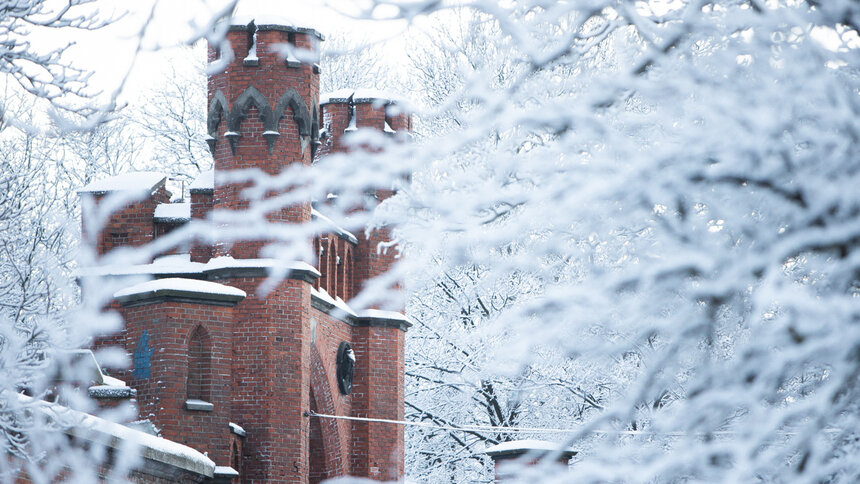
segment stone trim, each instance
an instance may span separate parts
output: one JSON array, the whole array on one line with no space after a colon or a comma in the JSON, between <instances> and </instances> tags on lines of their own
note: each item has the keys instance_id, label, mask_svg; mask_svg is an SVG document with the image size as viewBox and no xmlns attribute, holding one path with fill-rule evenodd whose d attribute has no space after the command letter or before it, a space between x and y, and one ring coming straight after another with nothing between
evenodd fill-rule
<instances>
[{"instance_id":1,"label":"stone trim","mask_svg":"<svg viewBox=\"0 0 860 484\"><path fill-rule=\"evenodd\" d=\"M321 41L325 41L325 36L315 29L310 28L271 24L256 25L256 31L279 31L291 33L296 33L313 35ZM227 31L248 31L248 25L231 25Z\"/></svg>"},{"instance_id":2,"label":"stone trim","mask_svg":"<svg viewBox=\"0 0 860 484\"><path fill-rule=\"evenodd\" d=\"M185 410L193 411L212 412L214 409L214 404L205 401L197 400L186 400L184 406Z\"/></svg>"},{"instance_id":3,"label":"stone trim","mask_svg":"<svg viewBox=\"0 0 860 484\"><path fill-rule=\"evenodd\" d=\"M125 307L133 307L164 302L180 302L219 306L226 306L230 307L234 306L245 297L242 296L196 292L176 289L159 289L159 290L119 297L115 299Z\"/></svg>"},{"instance_id":4,"label":"stone trim","mask_svg":"<svg viewBox=\"0 0 860 484\"><path fill-rule=\"evenodd\" d=\"M359 327L372 327L391 328L395 328L405 332L413 325L410 323L401 319L363 316L356 318L356 324L353 325Z\"/></svg>"},{"instance_id":5,"label":"stone trim","mask_svg":"<svg viewBox=\"0 0 860 484\"><path fill-rule=\"evenodd\" d=\"M137 390L130 387L126 387L103 385L96 385L88 388L88 394L91 398L112 400L113 399L122 399L135 398L137 395Z\"/></svg>"},{"instance_id":6,"label":"stone trim","mask_svg":"<svg viewBox=\"0 0 860 484\"><path fill-rule=\"evenodd\" d=\"M248 277L269 277L270 273L270 268L264 267L228 267L224 268L212 269L202 271L201 274L207 276L208 280L217 280ZM310 270L294 269L290 269L283 279L289 279L300 280L312 284L319 276Z\"/></svg>"},{"instance_id":7,"label":"stone trim","mask_svg":"<svg viewBox=\"0 0 860 484\"><path fill-rule=\"evenodd\" d=\"M401 319L364 316L358 316L351 314L344 314L343 310L314 294L311 294L311 307L320 311L353 327L370 327L391 328L398 329L404 332L408 331L412 324Z\"/></svg>"}]
</instances>

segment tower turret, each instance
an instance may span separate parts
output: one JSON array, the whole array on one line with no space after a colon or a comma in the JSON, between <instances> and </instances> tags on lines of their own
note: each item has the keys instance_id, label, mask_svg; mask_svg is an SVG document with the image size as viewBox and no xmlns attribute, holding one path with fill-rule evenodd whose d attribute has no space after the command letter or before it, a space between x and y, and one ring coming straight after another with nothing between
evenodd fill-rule
<instances>
[{"instance_id":1,"label":"tower turret","mask_svg":"<svg viewBox=\"0 0 860 484\"><path fill-rule=\"evenodd\" d=\"M273 176L293 164L310 165L318 140L319 67L312 63L300 62L294 52L312 55L318 51L322 35L312 29L272 24L258 24L252 21L246 25L232 25L226 36L233 50L233 59L225 69L209 77L208 141L214 157L214 209L239 210L249 207L239 192L247 186L227 183L226 176L232 170L255 168ZM245 259L257 257L265 241L245 240L216 247L215 254ZM267 214L269 221L298 223L310 221L311 209L308 201ZM224 54L210 45L209 60L214 63Z\"/></svg>"}]
</instances>

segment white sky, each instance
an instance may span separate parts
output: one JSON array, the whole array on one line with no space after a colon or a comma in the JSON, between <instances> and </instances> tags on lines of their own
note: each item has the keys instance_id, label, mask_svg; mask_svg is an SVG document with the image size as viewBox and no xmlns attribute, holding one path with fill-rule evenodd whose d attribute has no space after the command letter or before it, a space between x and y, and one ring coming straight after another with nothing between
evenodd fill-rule
<instances>
[{"instance_id":1,"label":"white sky","mask_svg":"<svg viewBox=\"0 0 860 484\"><path fill-rule=\"evenodd\" d=\"M93 73L90 84L105 93L114 92L130 69L130 74L119 101L134 103L141 94L161 83L169 71L169 67L182 68L188 54L177 56L176 46L184 43L217 12L228 4L229 0L98 0L95 5L103 16L108 17L126 13L125 17L104 29L93 32L73 32L63 31L54 37L61 42L72 41L77 44L68 51L68 59L78 66ZM386 43L385 49L395 60L394 65L405 59L406 47L405 22L357 20L348 17L360 15L362 7L367 8L370 0L239 0L236 16L246 19L257 17L283 17L297 24L314 28L327 35L336 32L346 32L361 40L375 40ZM824 44L838 44L835 31L819 28L814 34ZM651 8L656 12L676 8L680 0L652 0ZM141 28L147 25L141 51L135 56ZM377 17L384 17L392 14L379 8L373 14ZM205 55L205 49L201 43L196 50L202 59ZM152 19L146 24L151 11ZM51 43L41 38L40 42Z\"/></svg>"},{"instance_id":2,"label":"white sky","mask_svg":"<svg viewBox=\"0 0 860 484\"><path fill-rule=\"evenodd\" d=\"M126 74L130 72L120 100L133 103L141 93L159 84L171 67L183 68L176 63L178 46L184 43L217 12L230 2L224 0L99 0L97 4L101 15L108 17L127 12L123 18L106 28L95 32L66 32L62 41L71 40L77 44L68 51L68 59L78 66L94 72L90 84L107 93L115 91ZM315 28L326 35L336 32L347 32L359 38L383 41L391 55L405 56L404 39L398 37L406 28L405 22L354 20L343 14L357 15L361 12L355 8L363 3L359 0L240 0L236 13L237 17L246 18L275 16L287 19L298 25ZM140 52L135 55L141 30L147 24ZM205 48L198 44L197 51L201 57L205 56ZM154 15L147 25L150 11ZM376 15L386 14L377 10Z\"/></svg>"}]
</instances>

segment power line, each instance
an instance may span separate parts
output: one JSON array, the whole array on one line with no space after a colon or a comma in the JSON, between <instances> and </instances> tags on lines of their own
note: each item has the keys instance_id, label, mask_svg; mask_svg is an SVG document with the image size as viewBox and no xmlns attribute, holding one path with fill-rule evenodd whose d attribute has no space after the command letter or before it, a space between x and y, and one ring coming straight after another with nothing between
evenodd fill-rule
<instances>
[{"instance_id":1,"label":"power line","mask_svg":"<svg viewBox=\"0 0 860 484\"><path fill-rule=\"evenodd\" d=\"M311 411L307 411L303 413L307 417L325 418L376 423L380 423L427 428L441 430L483 432L488 431L514 433L520 432L531 433L546 433L567 434L582 431L582 429L568 429L537 427L515 427L472 425L461 426L441 425L425 422L420 422L362 417L356 417L322 414ZM680 437L693 434L715 436L733 436L738 434L734 431L688 432L663 432L632 430L599 430L594 429L583 432L587 434L608 435L653 436ZM839 430L828 428L823 432L830 434L839 432ZM778 432L782 436L790 436L797 435L793 432Z\"/></svg>"},{"instance_id":2,"label":"power line","mask_svg":"<svg viewBox=\"0 0 860 484\"><path fill-rule=\"evenodd\" d=\"M393 424L398 425L419 427L436 429L441 430L464 431L481 432L491 431L496 432L507 432L514 433L518 432L537 433L572 433L580 431L582 429L567 429L536 427L515 427L493 426L474 425L460 426L440 425L426 422L419 422L399 420L383 419L360 417L341 416L325 414L321 414L311 411L306 411L305 416L311 417L337 419L343 420ZM652 435L657 433L644 431L608 431L592 430L587 433L602 434L643 435ZM718 434L721 432L714 432L711 434ZM665 433L662 435L669 435Z\"/></svg>"}]
</instances>

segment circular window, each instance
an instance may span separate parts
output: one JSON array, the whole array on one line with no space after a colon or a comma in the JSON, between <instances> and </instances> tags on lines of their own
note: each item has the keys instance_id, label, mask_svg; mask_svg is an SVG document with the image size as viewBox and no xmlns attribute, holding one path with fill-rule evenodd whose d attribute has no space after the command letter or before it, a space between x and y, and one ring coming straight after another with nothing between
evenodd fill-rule
<instances>
[{"instance_id":1,"label":"circular window","mask_svg":"<svg viewBox=\"0 0 860 484\"><path fill-rule=\"evenodd\" d=\"M336 364L336 370L338 386L341 394L346 395L350 394L353 384L355 361L356 361L355 354L349 343L345 342L341 342L338 349Z\"/></svg>"}]
</instances>

